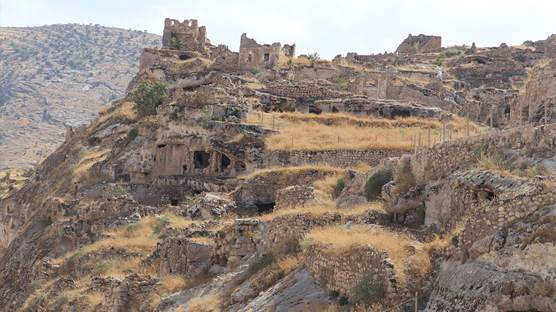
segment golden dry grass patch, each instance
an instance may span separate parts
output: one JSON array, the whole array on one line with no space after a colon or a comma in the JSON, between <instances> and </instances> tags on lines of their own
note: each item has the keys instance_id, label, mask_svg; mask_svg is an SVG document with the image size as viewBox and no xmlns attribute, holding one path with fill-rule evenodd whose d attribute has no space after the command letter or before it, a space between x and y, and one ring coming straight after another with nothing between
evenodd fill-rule
<instances>
[{"instance_id":1,"label":"golden dry grass patch","mask_svg":"<svg viewBox=\"0 0 556 312\"><path fill-rule=\"evenodd\" d=\"M133 102L127 101L120 104L114 104L114 106L110 106L102 109L100 115L98 119L98 123L101 124L105 122L110 119L117 118L132 120L134 120L138 117L135 108L135 103Z\"/></svg>"},{"instance_id":2,"label":"golden dry grass patch","mask_svg":"<svg viewBox=\"0 0 556 312\"><path fill-rule=\"evenodd\" d=\"M391 120L380 118L353 116L346 114L323 114L319 115L296 113L267 113L253 112L248 115L246 122L250 124L261 124L268 128L276 130L276 133L269 135L265 138L265 147L269 150L309 150L313 151L324 150L400 150L410 151L418 137L422 145L431 144L439 140L442 132L442 124L439 120L413 117ZM446 124L446 133L450 133L451 139L457 139L476 132L479 126L471 122L467 123L463 118L454 116L452 120Z\"/></svg>"},{"instance_id":3,"label":"golden dry grass patch","mask_svg":"<svg viewBox=\"0 0 556 312\"><path fill-rule=\"evenodd\" d=\"M222 300L221 295L217 294L212 294L201 297L194 298L189 301L187 312L217 312L221 311L220 305Z\"/></svg>"}]
</instances>

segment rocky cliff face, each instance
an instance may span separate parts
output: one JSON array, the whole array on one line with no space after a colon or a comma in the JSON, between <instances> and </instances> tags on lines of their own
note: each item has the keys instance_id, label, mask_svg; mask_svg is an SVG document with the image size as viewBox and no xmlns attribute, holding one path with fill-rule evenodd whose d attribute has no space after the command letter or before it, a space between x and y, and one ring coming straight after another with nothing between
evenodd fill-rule
<instances>
[{"instance_id":1,"label":"rocky cliff face","mask_svg":"<svg viewBox=\"0 0 556 312\"><path fill-rule=\"evenodd\" d=\"M2 152L0 158L0 168L30 167L46 158L62 141L65 128L78 126L91 121L106 103L123 96L126 86L137 70L140 48L159 45L159 36L142 32L98 26L70 24L25 28L0 28L0 148Z\"/></svg>"},{"instance_id":2,"label":"rocky cliff face","mask_svg":"<svg viewBox=\"0 0 556 312\"><path fill-rule=\"evenodd\" d=\"M256 73L239 70L236 51L210 44L199 30L197 21L168 22L166 47L144 49L138 71L123 97L98 114L90 124L68 130L64 142L15 188L11 178L2 178L3 193L0 202L0 311L337 311L362 309L410 311L417 308L428 311L553 311L555 302L555 206L556 130L555 125L491 131L452 114L457 92L436 74L400 68L383 73L355 64L321 61L317 65L295 57L290 65L269 68ZM470 84L462 86L463 102L473 86L478 93L485 92L478 102L499 93L484 84L501 83L496 87L508 87L514 69L497 71L503 81L488 80L466 73L470 66L460 65ZM363 140L375 142L366 151L338 142L368 131ZM431 54L418 54L405 56L431 65ZM386 84L384 95L396 98L386 100L373 97L381 84ZM318 144L306 144L301 151L295 148L315 136ZM412 134L411 144L400 144L404 133ZM173 33L180 40L178 45L171 45ZM391 142L393 131L400 142ZM472 127L483 132L470 134ZM336 127L328 133L324 126Z\"/></svg>"}]
</instances>

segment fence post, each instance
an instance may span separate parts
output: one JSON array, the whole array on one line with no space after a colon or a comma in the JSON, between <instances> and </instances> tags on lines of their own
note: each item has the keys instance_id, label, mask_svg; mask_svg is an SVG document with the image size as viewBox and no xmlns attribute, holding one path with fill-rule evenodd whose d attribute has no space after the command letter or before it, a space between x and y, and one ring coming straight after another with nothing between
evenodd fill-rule
<instances>
[{"instance_id":1,"label":"fence post","mask_svg":"<svg viewBox=\"0 0 556 312\"><path fill-rule=\"evenodd\" d=\"M415 306L415 312L418 312L418 293L416 290L415 295L415 302L414 300Z\"/></svg>"},{"instance_id":2,"label":"fence post","mask_svg":"<svg viewBox=\"0 0 556 312\"><path fill-rule=\"evenodd\" d=\"M431 128L428 128L427 139L427 147L430 148L431 146Z\"/></svg>"},{"instance_id":3,"label":"fence post","mask_svg":"<svg viewBox=\"0 0 556 312\"><path fill-rule=\"evenodd\" d=\"M421 145L421 134L419 131L418 138L418 146L420 149Z\"/></svg>"}]
</instances>

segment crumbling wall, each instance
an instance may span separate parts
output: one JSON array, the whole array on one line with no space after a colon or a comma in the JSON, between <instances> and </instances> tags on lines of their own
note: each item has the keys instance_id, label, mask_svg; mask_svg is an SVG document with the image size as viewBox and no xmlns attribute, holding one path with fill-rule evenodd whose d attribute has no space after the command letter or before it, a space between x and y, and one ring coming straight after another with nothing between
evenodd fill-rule
<instances>
[{"instance_id":1,"label":"crumbling wall","mask_svg":"<svg viewBox=\"0 0 556 312\"><path fill-rule=\"evenodd\" d=\"M396 52L400 54L409 54L426 53L439 52L441 49L441 44L442 38L439 36L430 36L421 34L416 36L410 34L397 48Z\"/></svg>"},{"instance_id":2,"label":"crumbling wall","mask_svg":"<svg viewBox=\"0 0 556 312\"><path fill-rule=\"evenodd\" d=\"M531 70L525 86L525 91L513 107L512 114L512 118L516 125L529 123L536 124L550 123L556 121L556 79L554 76L556 72L556 61L553 60L547 63L540 64Z\"/></svg>"},{"instance_id":3,"label":"crumbling wall","mask_svg":"<svg viewBox=\"0 0 556 312\"><path fill-rule=\"evenodd\" d=\"M291 98L298 100L308 101L321 99L336 98L347 96L347 93L334 90L327 86L320 85L316 83L308 83L293 83L289 84L283 83L272 83L267 85L261 92L268 93L277 96Z\"/></svg>"},{"instance_id":4,"label":"crumbling wall","mask_svg":"<svg viewBox=\"0 0 556 312\"><path fill-rule=\"evenodd\" d=\"M301 207L306 203L314 198L314 188L309 186L298 185L294 185L278 190L276 196L276 204L274 210L286 209L290 208Z\"/></svg>"},{"instance_id":5,"label":"crumbling wall","mask_svg":"<svg viewBox=\"0 0 556 312\"><path fill-rule=\"evenodd\" d=\"M239 63L239 67L244 70L250 70L260 68L272 68L280 62L287 62L287 60L295 56L295 45L286 45L282 46L280 43L266 44L258 44L254 39L248 38L244 32L241 37L240 42Z\"/></svg>"},{"instance_id":6,"label":"crumbling wall","mask_svg":"<svg viewBox=\"0 0 556 312\"><path fill-rule=\"evenodd\" d=\"M548 125L550 126L529 127L517 128L499 132L476 136L468 138L436 145L432 148L419 150L412 158L412 171L417 181L417 183L423 185L430 181L434 181L446 176L453 171L477 160L482 150L511 149L528 149L532 150L542 148L552 149L556 147L556 125Z\"/></svg>"},{"instance_id":7,"label":"crumbling wall","mask_svg":"<svg viewBox=\"0 0 556 312\"><path fill-rule=\"evenodd\" d=\"M382 280L389 284L388 281L392 280L393 273L390 268L394 266L389 261L385 253L380 252L369 246L351 249L347 251L337 254L327 250L327 246L323 246L318 244L315 244L308 247L305 253L305 258L309 261L305 261L305 265L315 281L321 286L329 290L336 291L345 296L352 297L353 293L353 288L364 276L369 275ZM384 264L389 262L389 266ZM385 285L386 289L390 285Z\"/></svg>"},{"instance_id":8,"label":"crumbling wall","mask_svg":"<svg viewBox=\"0 0 556 312\"><path fill-rule=\"evenodd\" d=\"M166 17L162 40L163 48L179 50L200 51L204 51L207 43L206 28L205 26L198 27L198 21L194 19L181 22Z\"/></svg>"},{"instance_id":9,"label":"crumbling wall","mask_svg":"<svg viewBox=\"0 0 556 312\"><path fill-rule=\"evenodd\" d=\"M288 151L267 151L266 154L264 166L296 166L300 165L320 163L343 168L352 167L361 163L365 163L371 165L378 165L383 159L393 157L398 157L410 151L398 150L382 150L335 150L313 151L294 150Z\"/></svg>"}]
</instances>

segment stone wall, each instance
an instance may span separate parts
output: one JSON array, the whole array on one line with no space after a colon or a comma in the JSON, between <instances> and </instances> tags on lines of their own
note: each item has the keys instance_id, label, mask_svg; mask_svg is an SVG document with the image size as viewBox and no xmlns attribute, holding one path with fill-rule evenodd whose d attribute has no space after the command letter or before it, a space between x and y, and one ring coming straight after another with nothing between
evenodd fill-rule
<instances>
[{"instance_id":1,"label":"stone wall","mask_svg":"<svg viewBox=\"0 0 556 312\"><path fill-rule=\"evenodd\" d=\"M309 186L295 185L278 190L276 194L276 204L274 210L286 209L291 208L304 206L303 205L314 198L314 188Z\"/></svg>"},{"instance_id":2,"label":"stone wall","mask_svg":"<svg viewBox=\"0 0 556 312\"><path fill-rule=\"evenodd\" d=\"M556 125L549 126L529 127L511 129L501 132L494 132L436 145L432 148L419 150L412 158L411 163L413 173L416 178L418 184L425 184L431 181L437 180L446 176L453 171L477 160L482 150L509 149L527 149L532 150L545 148L546 149L554 149L556 146Z\"/></svg>"},{"instance_id":3,"label":"stone wall","mask_svg":"<svg viewBox=\"0 0 556 312\"><path fill-rule=\"evenodd\" d=\"M214 259L221 264L234 267L246 260L251 256L255 254L261 255L273 252L284 253L288 253L297 249L299 245L299 240L314 227L323 226L338 223L341 218L339 214L332 214L315 217L308 214L291 214L277 217L271 220L266 221L252 218L244 219L236 219L233 224L226 227L217 233L215 243L215 255Z\"/></svg>"},{"instance_id":4,"label":"stone wall","mask_svg":"<svg viewBox=\"0 0 556 312\"><path fill-rule=\"evenodd\" d=\"M280 83L276 83L274 84L270 84L264 89L260 91L278 96L304 100L314 100L332 98L337 98L349 95L344 92L336 91L331 89L327 86L322 86L317 84L305 83L288 84Z\"/></svg>"},{"instance_id":5,"label":"stone wall","mask_svg":"<svg viewBox=\"0 0 556 312\"><path fill-rule=\"evenodd\" d=\"M189 276L199 276L208 272L211 264L211 260L214 250L214 246L207 244L197 242L185 237L168 237L158 244L153 256L151 256L152 262L157 268L157 271L161 274L183 274Z\"/></svg>"},{"instance_id":6,"label":"stone wall","mask_svg":"<svg viewBox=\"0 0 556 312\"><path fill-rule=\"evenodd\" d=\"M166 18L162 41L164 48L182 50L199 51L203 51L207 40L206 33L206 29L204 26L198 27L198 20L185 20L181 23L177 20Z\"/></svg>"},{"instance_id":7,"label":"stone wall","mask_svg":"<svg viewBox=\"0 0 556 312\"><path fill-rule=\"evenodd\" d=\"M545 118L548 123L556 121L556 80L555 76L556 70L556 59L546 63L542 63L534 67L530 72L525 87L525 92L520 96L519 100L514 103L512 111L512 119L515 125L528 123L541 124L545 122Z\"/></svg>"},{"instance_id":8,"label":"stone wall","mask_svg":"<svg viewBox=\"0 0 556 312\"><path fill-rule=\"evenodd\" d=\"M460 239L463 244L469 245L516 220L527 216L540 208L556 203L556 191L545 186L542 181L534 181L522 180L518 178L501 176L492 172L473 169L474 170L460 171L456 172L448 178L427 186L425 204L426 208L425 225L434 225L445 231L453 229L457 226L459 222L464 222L464 230Z\"/></svg>"},{"instance_id":9,"label":"stone wall","mask_svg":"<svg viewBox=\"0 0 556 312\"><path fill-rule=\"evenodd\" d=\"M345 168L355 166L361 163L365 163L373 166L379 164L383 159L393 157L398 157L410 151L398 150L335 150L313 151L291 150L293 151L267 151L264 166L292 166L308 164L327 164L333 166Z\"/></svg>"},{"instance_id":10,"label":"stone wall","mask_svg":"<svg viewBox=\"0 0 556 312\"><path fill-rule=\"evenodd\" d=\"M380 276L387 283L392 279L393 273L390 268L394 265L388 266L384 264L389 262L387 255L376 250L369 246L350 250L343 253L336 254L331 252L324 246L316 244L307 248L305 255L306 259L305 264L309 272L317 283L326 289L336 291L345 296L350 297L353 295L353 287L366 275Z\"/></svg>"},{"instance_id":11,"label":"stone wall","mask_svg":"<svg viewBox=\"0 0 556 312\"><path fill-rule=\"evenodd\" d=\"M254 39L248 38L244 32L241 37L240 41L239 64L239 68L246 70L260 68L270 68L276 65L280 62L284 62L295 55L295 45L286 45L282 46L280 43L266 44L258 44Z\"/></svg>"},{"instance_id":12,"label":"stone wall","mask_svg":"<svg viewBox=\"0 0 556 312\"><path fill-rule=\"evenodd\" d=\"M421 34L416 36L410 34L399 46L396 51L397 53L402 54L411 54L424 53L439 52L441 49L441 44L442 38L439 36L430 36Z\"/></svg>"}]
</instances>

